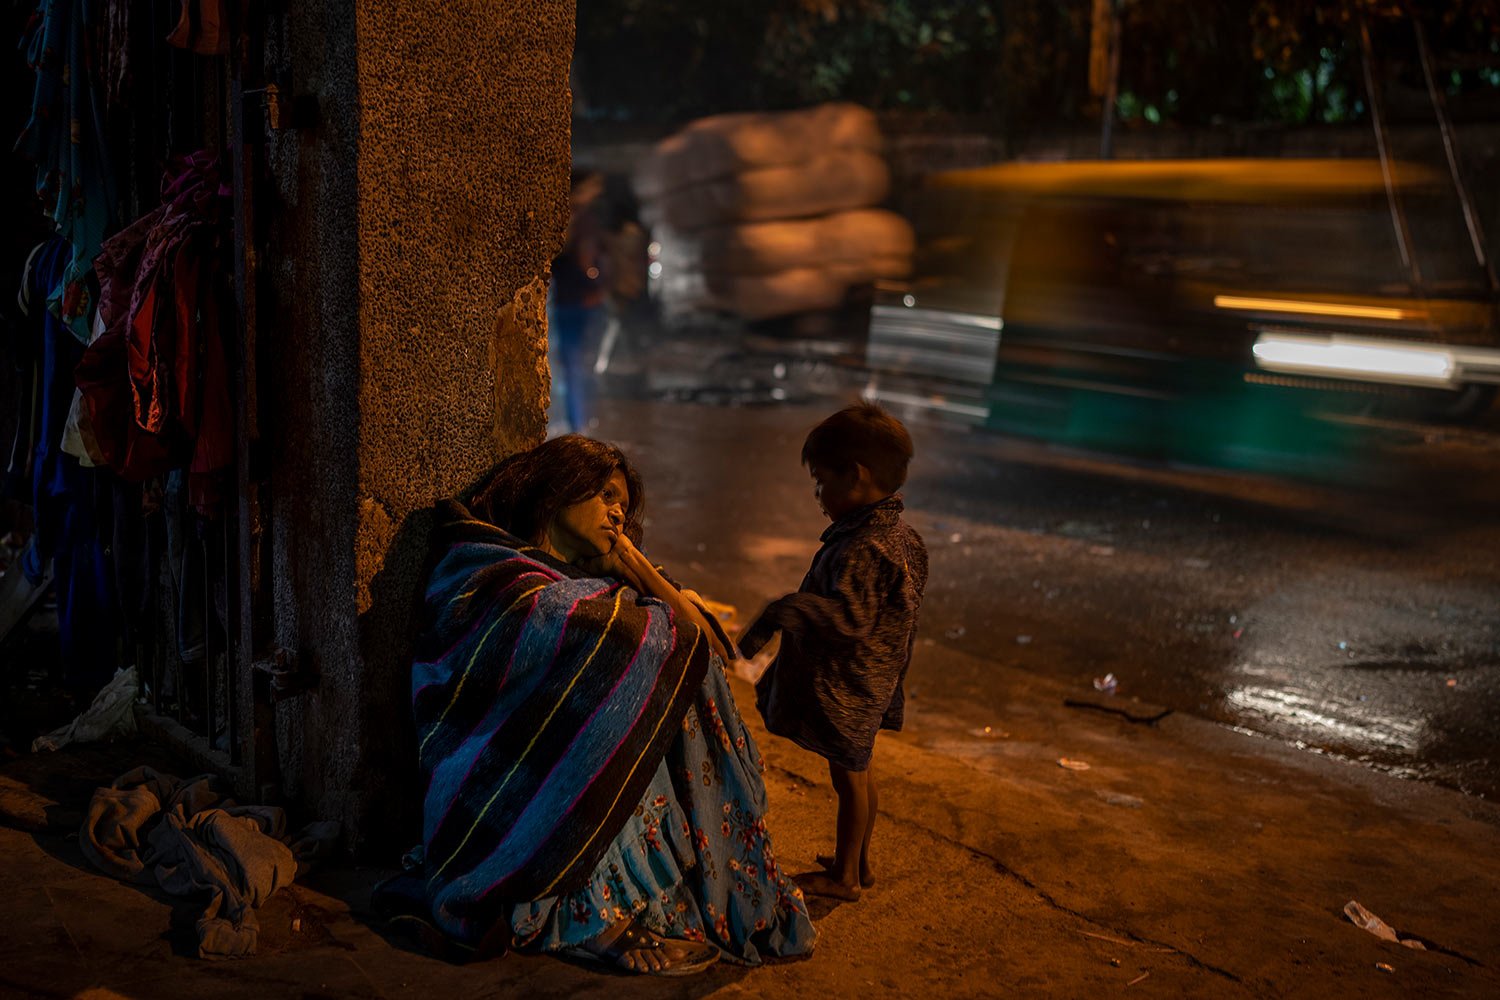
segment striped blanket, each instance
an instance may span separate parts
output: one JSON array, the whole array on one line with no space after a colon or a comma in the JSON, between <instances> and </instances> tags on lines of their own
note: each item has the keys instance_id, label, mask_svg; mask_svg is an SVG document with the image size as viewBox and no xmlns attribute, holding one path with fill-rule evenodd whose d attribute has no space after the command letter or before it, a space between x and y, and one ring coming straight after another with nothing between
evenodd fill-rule
<instances>
[{"instance_id":1,"label":"striped blanket","mask_svg":"<svg viewBox=\"0 0 1500 1000\"><path fill-rule=\"evenodd\" d=\"M449 501L440 507L434 552L436 560L425 593L426 626L418 642L412 680L420 766L425 785L424 836L428 895L441 922L481 935L506 904L579 890L638 803L704 680L710 654L696 627L677 624L663 603L643 596L616 580L585 576Z\"/></svg>"}]
</instances>

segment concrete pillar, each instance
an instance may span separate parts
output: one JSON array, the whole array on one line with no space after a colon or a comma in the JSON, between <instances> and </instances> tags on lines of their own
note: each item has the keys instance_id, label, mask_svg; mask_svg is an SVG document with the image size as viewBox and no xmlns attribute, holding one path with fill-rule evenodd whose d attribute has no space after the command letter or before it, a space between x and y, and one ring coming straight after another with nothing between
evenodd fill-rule
<instances>
[{"instance_id":1,"label":"concrete pillar","mask_svg":"<svg viewBox=\"0 0 1500 1000\"><path fill-rule=\"evenodd\" d=\"M316 97L317 113L270 141L275 203L258 205L265 232L260 335L268 347L260 384L271 471L270 561L274 640L320 678L314 690L279 704L276 720L284 791L318 818L342 820L355 849L398 844L415 832L414 748L409 721L408 649L432 502L458 491L497 459L543 439L549 390L544 319L546 276L566 226L574 4L570 0L362 1L291 4L267 26L269 71L294 98Z\"/></svg>"}]
</instances>

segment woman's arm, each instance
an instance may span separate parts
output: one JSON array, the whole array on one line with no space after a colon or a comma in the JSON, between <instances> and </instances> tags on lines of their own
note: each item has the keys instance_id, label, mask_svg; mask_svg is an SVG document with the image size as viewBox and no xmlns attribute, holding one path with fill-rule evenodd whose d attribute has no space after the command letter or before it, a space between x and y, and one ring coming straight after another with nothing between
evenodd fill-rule
<instances>
[{"instance_id":1,"label":"woman's arm","mask_svg":"<svg viewBox=\"0 0 1500 1000\"><path fill-rule=\"evenodd\" d=\"M661 575L645 555L641 553L627 537L620 534L612 550L587 567L592 571L602 571L624 579L643 595L656 598L667 604L675 615L690 621L700 629L711 650L727 663L731 658L730 652L719 639L719 632L708 621L703 610Z\"/></svg>"}]
</instances>

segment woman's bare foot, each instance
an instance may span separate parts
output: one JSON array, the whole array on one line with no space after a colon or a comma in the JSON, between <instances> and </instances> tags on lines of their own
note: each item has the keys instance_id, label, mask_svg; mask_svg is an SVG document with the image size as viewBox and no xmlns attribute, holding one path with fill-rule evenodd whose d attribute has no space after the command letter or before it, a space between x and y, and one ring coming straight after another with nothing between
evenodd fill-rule
<instances>
[{"instance_id":1,"label":"woman's bare foot","mask_svg":"<svg viewBox=\"0 0 1500 1000\"><path fill-rule=\"evenodd\" d=\"M867 863L861 863L859 876L861 888L869 889L875 884L875 877ZM817 864L829 872L833 872L835 865L835 859L830 855L818 855L815 860Z\"/></svg>"},{"instance_id":2,"label":"woman's bare foot","mask_svg":"<svg viewBox=\"0 0 1500 1000\"><path fill-rule=\"evenodd\" d=\"M630 919L620 921L573 951L580 952L592 959L628 972L664 976L687 975L702 971L718 959L718 950L709 945L659 937Z\"/></svg>"},{"instance_id":3,"label":"woman's bare foot","mask_svg":"<svg viewBox=\"0 0 1500 1000\"><path fill-rule=\"evenodd\" d=\"M810 872L794 876L794 881L803 890L804 894L827 897L848 901L858 901L862 891L859 885L844 883L823 872Z\"/></svg>"}]
</instances>

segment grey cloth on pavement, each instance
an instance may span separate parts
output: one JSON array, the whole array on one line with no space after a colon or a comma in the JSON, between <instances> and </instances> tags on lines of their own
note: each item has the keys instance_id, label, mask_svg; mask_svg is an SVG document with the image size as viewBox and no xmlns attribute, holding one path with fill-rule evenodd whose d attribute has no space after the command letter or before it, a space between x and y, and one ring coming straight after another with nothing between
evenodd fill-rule
<instances>
[{"instance_id":1,"label":"grey cloth on pavement","mask_svg":"<svg viewBox=\"0 0 1500 1000\"><path fill-rule=\"evenodd\" d=\"M80 832L80 847L94 865L117 878L156 884L172 895L206 894L209 900L197 923L200 958L231 958L254 954L259 936L254 909L295 877L299 864L287 842L285 812L277 807L239 806L217 794L211 775L184 780L141 766L117 778L110 787L96 790Z\"/></svg>"}]
</instances>

